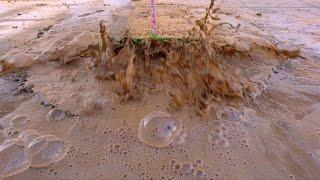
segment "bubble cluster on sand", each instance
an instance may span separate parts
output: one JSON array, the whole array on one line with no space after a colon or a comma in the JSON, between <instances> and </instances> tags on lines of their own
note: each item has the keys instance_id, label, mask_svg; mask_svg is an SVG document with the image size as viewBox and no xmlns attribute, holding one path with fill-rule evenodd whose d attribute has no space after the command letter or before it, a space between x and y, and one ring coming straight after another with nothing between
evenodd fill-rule
<instances>
[{"instance_id":1,"label":"bubble cluster on sand","mask_svg":"<svg viewBox=\"0 0 320 180\"><path fill-rule=\"evenodd\" d=\"M187 136L187 134L185 130L181 130L181 132L176 137L172 143L172 144L177 145L179 145L184 144Z\"/></svg>"},{"instance_id":2,"label":"bubble cluster on sand","mask_svg":"<svg viewBox=\"0 0 320 180\"><path fill-rule=\"evenodd\" d=\"M37 131L33 130L27 130L20 133L18 139L6 140L0 147L0 178L4 177L8 177L19 173L26 170L31 167L46 167L54 163L59 161L64 158L67 153L68 149L68 145L62 140L52 135L45 135L41 136Z\"/></svg>"},{"instance_id":3,"label":"bubble cluster on sand","mask_svg":"<svg viewBox=\"0 0 320 180\"><path fill-rule=\"evenodd\" d=\"M217 145L223 147L228 147L229 145L229 141L226 139L220 134L213 132L212 132L210 136L209 134L209 140L213 145Z\"/></svg>"},{"instance_id":4,"label":"bubble cluster on sand","mask_svg":"<svg viewBox=\"0 0 320 180\"><path fill-rule=\"evenodd\" d=\"M179 120L178 120L166 113L157 111L148 114L140 121L138 129L138 137L140 141L150 146L155 147L164 147L169 145L179 134L181 130L182 126Z\"/></svg>"},{"instance_id":5,"label":"bubble cluster on sand","mask_svg":"<svg viewBox=\"0 0 320 180\"><path fill-rule=\"evenodd\" d=\"M8 177L16 174L28 169L30 166L29 155L27 152L27 143L21 140L17 139L11 139L13 140L8 140L3 143L0 147L0 178Z\"/></svg>"},{"instance_id":6,"label":"bubble cluster on sand","mask_svg":"<svg viewBox=\"0 0 320 180\"><path fill-rule=\"evenodd\" d=\"M196 176L195 177L196 179L200 179L205 177L206 176L204 171L202 168L202 167L204 164L203 160L197 159L199 160L197 160L193 162L184 162L179 164L179 163L177 164L175 160L171 161L171 165L174 173L179 174L180 178L186 179L190 179L190 175Z\"/></svg>"},{"instance_id":7,"label":"bubble cluster on sand","mask_svg":"<svg viewBox=\"0 0 320 180\"><path fill-rule=\"evenodd\" d=\"M208 136L209 142L210 142L214 145L217 145L223 147L228 147L229 145L229 141L225 136L226 133L228 133L228 128L222 124L218 122L215 122L214 124L214 128Z\"/></svg>"},{"instance_id":8,"label":"bubble cluster on sand","mask_svg":"<svg viewBox=\"0 0 320 180\"><path fill-rule=\"evenodd\" d=\"M245 120L245 118L242 112L232 107L227 106L222 109L218 110L216 114L218 119L221 120L226 120L235 122L239 122Z\"/></svg>"},{"instance_id":9,"label":"bubble cluster on sand","mask_svg":"<svg viewBox=\"0 0 320 180\"><path fill-rule=\"evenodd\" d=\"M47 120L50 121L59 121L63 119L63 117L64 119L66 115L65 112L64 112L61 110L57 108L53 108L55 109L50 110L48 114L47 115Z\"/></svg>"},{"instance_id":10,"label":"bubble cluster on sand","mask_svg":"<svg viewBox=\"0 0 320 180\"><path fill-rule=\"evenodd\" d=\"M64 158L68 150L68 147L65 142L52 135L44 135L46 136L41 136L33 140L28 146L28 150L30 154L31 158L31 167L45 167L50 165Z\"/></svg>"}]
</instances>

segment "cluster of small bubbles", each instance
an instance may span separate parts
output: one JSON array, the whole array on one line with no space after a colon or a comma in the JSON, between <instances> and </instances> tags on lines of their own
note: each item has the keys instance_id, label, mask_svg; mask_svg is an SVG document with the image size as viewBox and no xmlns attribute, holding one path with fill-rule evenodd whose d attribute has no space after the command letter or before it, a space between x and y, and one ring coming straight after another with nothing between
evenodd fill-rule
<instances>
[{"instance_id":1,"label":"cluster of small bubbles","mask_svg":"<svg viewBox=\"0 0 320 180\"><path fill-rule=\"evenodd\" d=\"M194 175L197 179L201 178L200 179L206 176L204 171L202 167L204 166L203 160L197 159L199 160L193 161L195 162L190 162L178 163L174 160L171 160L170 164L171 164L172 169L174 173L179 175L181 179L182 178L188 178L183 176Z\"/></svg>"},{"instance_id":2,"label":"cluster of small bubbles","mask_svg":"<svg viewBox=\"0 0 320 180\"><path fill-rule=\"evenodd\" d=\"M186 139L187 135L185 130L181 130L181 132L176 137L172 143L174 145L180 145L184 144Z\"/></svg>"},{"instance_id":3,"label":"cluster of small bubbles","mask_svg":"<svg viewBox=\"0 0 320 180\"><path fill-rule=\"evenodd\" d=\"M166 169L166 166L164 165L162 165L160 169L162 171Z\"/></svg>"},{"instance_id":4,"label":"cluster of small bubbles","mask_svg":"<svg viewBox=\"0 0 320 180\"><path fill-rule=\"evenodd\" d=\"M225 120L234 122L238 122L245 121L245 117L242 112L232 107L230 107L228 106L218 110L216 114L217 118L220 120Z\"/></svg>"},{"instance_id":5,"label":"cluster of small bubbles","mask_svg":"<svg viewBox=\"0 0 320 180\"><path fill-rule=\"evenodd\" d=\"M152 147L163 147L167 146L172 143L174 139L178 136L182 128L181 122L168 114L163 112L153 112L151 113L150 113L141 120L139 124L138 131L138 137L140 141Z\"/></svg>"},{"instance_id":6,"label":"cluster of small bubbles","mask_svg":"<svg viewBox=\"0 0 320 180\"><path fill-rule=\"evenodd\" d=\"M203 160L195 160L197 161L193 163L193 167L197 168L198 167L202 166L203 164Z\"/></svg>"},{"instance_id":7,"label":"cluster of small bubbles","mask_svg":"<svg viewBox=\"0 0 320 180\"><path fill-rule=\"evenodd\" d=\"M16 137L19 133L20 132L13 127L8 127L10 128L6 129L7 133L8 136L12 137Z\"/></svg>"},{"instance_id":8,"label":"cluster of small bubbles","mask_svg":"<svg viewBox=\"0 0 320 180\"><path fill-rule=\"evenodd\" d=\"M58 173L55 168L49 168L47 171L47 172L49 175L53 175L54 176L58 174Z\"/></svg>"},{"instance_id":9,"label":"cluster of small bubbles","mask_svg":"<svg viewBox=\"0 0 320 180\"><path fill-rule=\"evenodd\" d=\"M47 120L50 122L59 121L65 118L66 117L66 113L60 109L56 108L52 108L54 109L51 109L47 115Z\"/></svg>"},{"instance_id":10,"label":"cluster of small bubbles","mask_svg":"<svg viewBox=\"0 0 320 180\"><path fill-rule=\"evenodd\" d=\"M111 129L105 128L105 129L103 133L104 134L109 134L113 131Z\"/></svg>"},{"instance_id":11,"label":"cluster of small bubbles","mask_svg":"<svg viewBox=\"0 0 320 180\"><path fill-rule=\"evenodd\" d=\"M69 152L68 150L67 154L71 154L72 157L73 155L76 150L72 145L69 149Z\"/></svg>"},{"instance_id":12,"label":"cluster of small bubbles","mask_svg":"<svg viewBox=\"0 0 320 180\"><path fill-rule=\"evenodd\" d=\"M214 125L214 130L212 130L208 136L209 142L210 142L214 145L218 145L220 147L228 147L229 145L229 141L226 135L228 132L228 128L222 124L218 122Z\"/></svg>"},{"instance_id":13,"label":"cluster of small bubbles","mask_svg":"<svg viewBox=\"0 0 320 180\"><path fill-rule=\"evenodd\" d=\"M130 149L128 145L124 144L120 145L121 144L112 144L111 143L109 152L112 153L116 154L117 155L122 155L126 157L127 157L131 150Z\"/></svg>"},{"instance_id":14,"label":"cluster of small bubbles","mask_svg":"<svg viewBox=\"0 0 320 180\"><path fill-rule=\"evenodd\" d=\"M249 146L247 142L247 140L243 139L245 140L240 141L240 143L243 147L248 148L249 148Z\"/></svg>"},{"instance_id":15,"label":"cluster of small bubbles","mask_svg":"<svg viewBox=\"0 0 320 180\"><path fill-rule=\"evenodd\" d=\"M117 131L117 132L120 137L120 141L127 144L129 143L129 141L137 142L138 141L137 137L133 134L132 129L133 128L122 128L124 127L120 128Z\"/></svg>"}]
</instances>

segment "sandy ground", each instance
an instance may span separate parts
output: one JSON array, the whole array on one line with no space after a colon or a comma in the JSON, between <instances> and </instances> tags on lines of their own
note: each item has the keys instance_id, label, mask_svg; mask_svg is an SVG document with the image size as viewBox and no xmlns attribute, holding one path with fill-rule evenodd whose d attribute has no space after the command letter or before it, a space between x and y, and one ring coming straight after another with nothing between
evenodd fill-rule
<instances>
[{"instance_id":1,"label":"sandy ground","mask_svg":"<svg viewBox=\"0 0 320 180\"><path fill-rule=\"evenodd\" d=\"M288 0L263 2L256 0L246 0L242 1L226 0L222 3L222 13L220 17L236 24L241 23L240 31L270 39L281 48L294 49L301 49L302 58L290 59L278 69L269 67L274 66L272 58L256 64L257 72L253 72L252 67L242 67L240 62L239 68L251 70L246 74L258 74L254 77L261 81L271 73L263 87L265 89L253 99L248 100L240 111L240 118L225 118L213 117L204 122L189 106L179 111L169 112L181 122L183 130L179 135L180 140L175 141L168 146L155 148L147 145L138 138L138 123L149 113L155 111L167 111L169 100L165 92L153 93L146 93L139 102L121 103L112 82L95 80L95 72L85 69L82 62L75 62L65 67L54 61L43 63L37 63L30 68L0 77L0 142L16 137L24 130L33 129L42 134L51 134L68 143L70 148L66 156L60 161L50 166L42 168L31 168L7 179L317 179L320 174L320 118L320 2L315 0ZM132 2L126 1L81 0L81 1L0 1L0 19L0 57L9 51L18 52L27 52L35 56L65 44L84 31L92 32L95 42L99 41L99 21L104 20L112 37L120 39L128 28L133 35L148 36L149 12L145 1ZM179 1L178 5L169 1L157 1L159 20L159 32L164 35L175 36L186 36L193 27L192 22L203 15L208 2L203 1ZM49 121L47 115L53 106L65 111L69 115L58 121ZM100 111L89 114L84 113L87 102L103 102ZM11 120L23 116L29 120L25 123L15 124ZM221 28L221 34L230 32ZM27 86L32 88L21 88Z\"/></svg>"}]
</instances>

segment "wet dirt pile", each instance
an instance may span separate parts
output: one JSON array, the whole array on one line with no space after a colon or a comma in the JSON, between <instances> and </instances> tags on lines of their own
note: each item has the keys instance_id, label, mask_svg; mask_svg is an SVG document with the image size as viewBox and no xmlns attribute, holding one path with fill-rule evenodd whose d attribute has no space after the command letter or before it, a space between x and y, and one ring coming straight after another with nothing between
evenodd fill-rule
<instances>
[{"instance_id":1,"label":"wet dirt pile","mask_svg":"<svg viewBox=\"0 0 320 180\"><path fill-rule=\"evenodd\" d=\"M255 71L265 79L259 79L267 81L268 77L277 66L285 63L286 59L299 56L299 51L280 50L272 43L265 39L248 35L237 35L239 36L227 35L223 36L213 34L201 35L199 31L193 32L194 36L177 38L169 37L134 38L128 35L120 42L116 42L110 38L105 30L105 26L102 22L100 31L102 39L102 44L100 49L89 48L90 53L93 57L98 70L97 78L114 80L117 82L116 93L121 97L123 101L139 99L143 95L145 91L151 92L164 91L171 99L169 106L169 110L179 110L183 106L187 104L194 107L199 114L208 118L211 111L213 111L222 104L228 106L241 107L246 99L254 96L262 90L251 79L256 74L249 74ZM261 66L268 70L263 72Z\"/></svg>"}]
</instances>

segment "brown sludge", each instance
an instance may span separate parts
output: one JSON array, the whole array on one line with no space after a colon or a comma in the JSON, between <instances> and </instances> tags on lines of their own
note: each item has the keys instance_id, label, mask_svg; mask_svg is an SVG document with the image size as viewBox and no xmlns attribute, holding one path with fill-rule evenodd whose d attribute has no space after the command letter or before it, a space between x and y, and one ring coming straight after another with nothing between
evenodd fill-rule
<instances>
[{"instance_id":1,"label":"brown sludge","mask_svg":"<svg viewBox=\"0 0 320 180\"><path fill-rule=\"evenodd\" d=\"M222 103L228 105L239 107L245 102L245 97L250 97L253 92L253 85L249 78L251 77L241 76L242 72L236 72L237 68L237 60L242 60L243 65L248 61L255 58L264 59L268 58L273 59L278 59L274 63L275 65L284 62L287 58L296 57L300 55L297 51L280 50L270 42L264 39L247 35L239 36L216 36L215 34L207 36L201 35L190 38L170 38L159 40L150 38L139 40L143 42L138 42L133 38L129 36L122 40L123 47L115 46L114 41L110 38L105 30L105 26L102 21L100 24L100 31L102 39L102 48L97 50L101 56L93 58L99 59L100 64L97 65L99 70L97 77L104 79L112 79L110 74L118 84L116 91L123 101L139 99L146 90L150 92L158 90L163 90L171 99L169 107L172 110L178 110L183 106L187 104L194 107L197 112L202 116L208 118L211 110L213 110ZM260 53L260 57L253 57L255 53ZM249 49L244 49L240 46L249 47Z\"/></svg>"}]
</instances>

